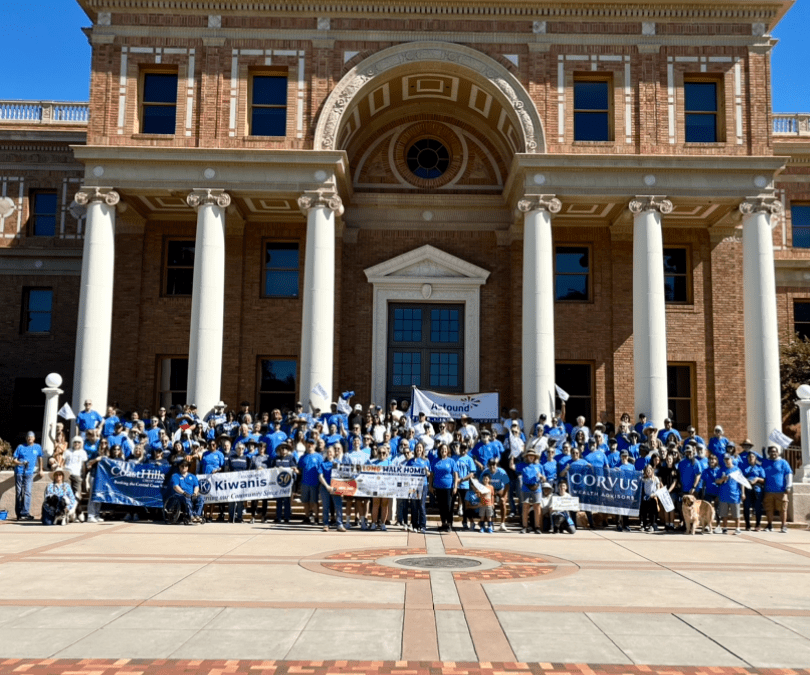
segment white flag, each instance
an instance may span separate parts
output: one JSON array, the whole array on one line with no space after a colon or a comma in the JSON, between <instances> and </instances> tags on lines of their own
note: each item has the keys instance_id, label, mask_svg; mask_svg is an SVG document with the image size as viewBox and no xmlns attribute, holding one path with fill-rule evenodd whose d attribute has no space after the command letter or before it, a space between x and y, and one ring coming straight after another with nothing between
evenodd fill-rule
<instances>
[{"instance_id":1,"label":"white flag","mask_svg":"<svg viewBox=\"0 0 810 675\"><path fill-rule=\"evenodd\" d=\"M745 476L742 473L739 469L738 469L729 474L729 477L748 489L752 489L752 486Z\"/></svg>"},{"instance_id":2,"label":"white flag","mask_svg":"<svg viewBox=\"0 0 810 675\"><path fill-rule=\"evenodd\" d=\"M659 501L666 512L670 512L674 511L674 505L669 492L665 487L662 487L653 494L658 497Z\"/></svg>"},{"instance_id":3,"label":"white flag","mask_svg":"<svg viewBox=\"0 0 810 675\"><path fill-rule=\"evenodd\" d=\"M792 444L792 440L778 429L774 429L770 434L768 438L770 441L778 445L783 449L787 448Z\"/></svg>"},{"instance_id":4,"label":"white flag","mask_svg":"<svg viewBox=\"0 0 810 675\"><path fill-rule=\"evenodd\" d=\"M337 402L337 408L340 413L347 415L351 413L351 408L347 401L343 398L339 398Z\"/></svg>"},{"instance_id":5,"label":"white flag","mask_svg":"<svg viewBox=\"0 0 810 675\"><path fill-rule=\"evenodd\" d=\"M60 409L57 413L57 415L67 420L75 419L76 417L69 404L66 402Z\"/></svg>"},{"instance_id":6,"label":"white flag","mask_svg":"<svg viewBox=\"0 0 810 675\"><path fill-rule=\"evenodd\" d=\"M321 383L317 383L313 388L311 392L312 393L324 400L328 399L328 393L325 389Z\"/></svg>"},{"instance_id":7,"label":"white flag","mask_svg":"<svg viewBox=\"0 0 810 675\"><path fill-rule=\"evenodd\" d=\"M569 394L563 390L560 386L555 384L556 391L559 398L563 401L567 401L569 398Z\"/></svg>"}]
</instances>

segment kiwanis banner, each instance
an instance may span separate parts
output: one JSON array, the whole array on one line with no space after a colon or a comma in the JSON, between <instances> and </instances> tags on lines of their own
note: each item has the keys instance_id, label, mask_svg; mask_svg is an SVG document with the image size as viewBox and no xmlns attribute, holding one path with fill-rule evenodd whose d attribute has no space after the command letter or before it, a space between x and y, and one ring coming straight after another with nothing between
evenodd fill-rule
<instances>
[{"instance_id":1,"label":"kiwanis banner","mask_svg":"<svg viewBox=\"0 0 810 675\"><path fill-rule=\"evenodd\" d=\"M133 464L124 461L106 458L102 458L98 463L92 493L92 501L104 503L153 508L163 508L163 501L161 491L168 466L149 464Z\"/></svg>"},{"instance_id":2,"label":"kiwanis banner","mask_svg":"<svg viewBox=\"0 0 810 675\"><path fill-rule=\"evenodd\" d=\"M292 474L289 470L275 468L251 471L197 475L200 485L200 492L205 498L206 503L235 502L241 501L271 499L290 497L293 483Z\"/></svg>"},{"instance_id":3,"label":"kiwanis banner","mask_svg":"<svg viewBox=\"0 0 810 675\"><path fill-rule=\"evenodd\" d=\"M413 387L412 394L411 417L416 419L420 412L424 412L429 421L439 421L460 418L462 414L466 414L473 420L479 422L495 422L499 420L499 393L484 393L457 395L452 395L423 390Z\"/></svg>"},{"instance_id":4,"label":"kiwanis banner","mask_svg":"<svg viewBox=\"0 0 810 675\"><path fill-rule=\"evenodd\" d=\"M360 466L341 465L333 468L331 486L336 489L333 494L350 497L372 497L383 498L416 499L421 498L422 492L425 488L425 469L419 467L366 465Z\"/></svg>"},{"instance_id":5,"label":"kiwanis banner","mask_svg":"<svg viewBox=\"0 0 810 675\"><path fill-rule=\"evenodd\" d=\"M568 478L570 494L580 500L580 510L611 514L637 516L640 509L642 490L641 472L636 471L628 472L617 469L602 468L589 466L569 467Z\"/></svg>"}]
</instances>

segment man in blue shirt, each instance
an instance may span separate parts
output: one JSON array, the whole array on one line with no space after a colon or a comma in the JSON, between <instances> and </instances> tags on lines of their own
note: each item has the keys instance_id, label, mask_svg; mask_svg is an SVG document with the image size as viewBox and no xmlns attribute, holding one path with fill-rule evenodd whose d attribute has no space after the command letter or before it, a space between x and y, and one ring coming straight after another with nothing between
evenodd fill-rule
<instances>
[{"instance_id":1,"label":"man in blue shirt","mask_svg":"<svg viewBox=\"0 0 810 675\"><path fill-rule=\"evenodd\" d=\"M679 473L681 485L681 495L689 494L693 495L700 481L701 475L704 467L696 460L694 447L690 443L684 450L685 458L678 463L677 468Z\"/></svg>"},{"instance_id":2,"label":"man in blue shirt","mask_svg":"<svg viewBox=\"0 0 810 675\"><path fill-rule=\"evenodd\" d=\"M110 437L115 431L115 427L120 421L113 406L108 406L107 411L107 416L104 420L102 427L102 437Z\"/></svg>"},{"instance_id":3,"label":"man in blue shirt","mask_svg":"<svg viewBox=\"0 0 810 675\"><path fill-rule=\"evenodd\" d=\"M788 498L788 493L792 487L793 473L790 466L784 458L779 457L779 452L777 446L769 446L767 450L767 459L763 460L762 467L765 473L764 494L763 500L768 523L767 530L772 532L774 511L778 511L781 519L781 533L787 533L786 525Z\"/></svg>"},{"instance_id":4,"label":"man in blue shirt","mask_svg":"<svg viewBox=\"0 0 810 675\"><path fill-rule=\"evenodd\" d=\"M708 450L718 456L718 458L722 464L724 461L724 457L729 440L723 436L723 428L718 424L714 429L714 436L709 441L708 446Z\"/></svg>"},{"instance_id":5,"label":"man in blue shirt","mask_svg":"<svg viewBox=\"0 0 810 675\"><path fill-rule=\"evenodd\" d=\"M76 415L76 420L77 430L84 439L87 431L98 428L102 425L104 420L98 412L92 409L92 401L88 399L84 401L84 409Z\"/></svg>"},{"instance_id":6,"label":"man in blue shirt","mask_svg":"<svg viewBox=\"0 0 810 675\"><path fill-rule=\"evenodd\" d=\"M322 454L316 452L316 441L311 438L306 441L306 453L299 459L298 466L301 477L301 501L304 507L304 524L317 524L318 507L319 475L318 467L323 460Z\"/></svg>"},{"instance_id":7,"label":"man in blue shirt","mask_svg":"<svg viewBox=\"0 0 810 675\"><path fill-rule=\"evenodd\" d=\"M682 441L680 433L673 427L672 421L669 417L664 420L664 428L659 431L657 435L659 440L666 445L669 442L670 436L674 436L678 444Z\"/></svg>"},{"instance_id":8,"label":"man in blue shirt","mask_svg":"<svg viewBox=\"0 0 810 675\"><path fill-rule=\"evenodd\" d=\"M722 522L723 533L727 533L728 520L732 517L735 521L735 534L740 534L740 504L742 500L742 486L735 477L742 474L736 465L732 456L727 454L724 458L724 465L721 478L716 482L720 485L719 496L719 508L718 515Z\"/></svg>"},{"instance_id":9,"label":"man in blue shirt","mask_svg":"<svg viewBox=\"0 0 810 675\"><path fill-rule=\"evenodd\" d=\"M30 513L32 489L35 475L39 476L42 470L42 447L35 442L35 435L33 431L29 431L26 436L26 443L20 445L15 449L12 460L15 474L15 513L18 521L30 521L35 519Z\"/></svg>"},{"instance_id":10,"label":"man in blue shirt","mask_svg":"<svg viewBox=\"0 0 810 675\"><path fill-rule=\"evenodd\" d=\"M189 473L189 466L188 462L184 460L178 466L179 472L172 475L171 480L172 490L183 498L185 505L185 510L186 516L184 521L186 525L196 525L203 522L201 514L204 506L204 498L199 491L199 483L197 477L193 474Z\"/></svg>"}]
</instances>

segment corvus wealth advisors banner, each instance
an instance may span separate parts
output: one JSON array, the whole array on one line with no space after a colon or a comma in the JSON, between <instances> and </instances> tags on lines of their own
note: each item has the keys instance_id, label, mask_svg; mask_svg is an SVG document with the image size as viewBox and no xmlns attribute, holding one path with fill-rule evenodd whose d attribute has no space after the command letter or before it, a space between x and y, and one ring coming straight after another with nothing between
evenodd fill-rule
<instances>
[{"instance_id":1,"label":"corvus wealth advisors banner","mask_svg":"<svg viewBox=\"0 0 810 675\"><path fill-rule=\"evenodd\" d=\"M637 516L640 510L642 487L642 472L588 466L570 466L568 474L568 482L571 495L579 498L580 510L612 514Z\"/></svg>"},{"instance_id":2,"label":"corvus wealth advisors banner","mask_svg":"<svg viewBox=\"0 0 810 675\"><path fill-rule=\"evenodd\" d=\"M458 419L464 414L468 415L472 420L479 422L496 422L499 418L499 393L485 393L453 395L423 390L414 387L412 391L412 404L410 413L413 418L417 418L420 412L424 412L429 421L439 421L451 419Z\"/></svg>"}]
</instances>

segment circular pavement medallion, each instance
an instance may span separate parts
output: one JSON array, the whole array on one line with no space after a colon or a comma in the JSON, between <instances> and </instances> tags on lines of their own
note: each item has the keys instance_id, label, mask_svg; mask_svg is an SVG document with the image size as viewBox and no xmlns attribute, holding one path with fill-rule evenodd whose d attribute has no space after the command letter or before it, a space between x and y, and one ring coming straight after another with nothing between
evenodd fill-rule
<instances>
[{"instance_id":1,"label":"circular pavement medallion","mask_svg":"<svg viewBox=\"0 0 810 675\"><path fill-rule=\"evenodd\" d=\"M405 558L394 561L398 564L412 567L432 569L452 569L476 567L481 565L480 561L470 558L451 557L444 556L440 557L427 557Z\"/></svg>"}]
</instances>

